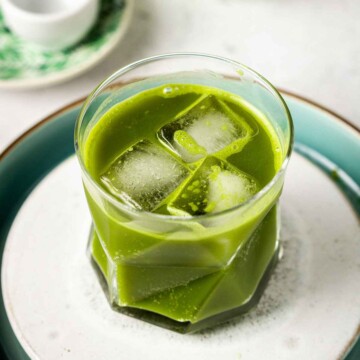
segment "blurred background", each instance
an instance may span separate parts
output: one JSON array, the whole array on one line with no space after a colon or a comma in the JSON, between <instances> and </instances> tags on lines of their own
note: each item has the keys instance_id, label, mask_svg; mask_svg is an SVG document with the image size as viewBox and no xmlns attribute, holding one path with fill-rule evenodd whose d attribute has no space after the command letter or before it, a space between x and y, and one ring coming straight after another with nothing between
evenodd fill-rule
<instances>
[{"instance_id":1,"label":"blurred background","mask_svg":"<svg viewBox=\"0 0 360 360\"><path fill-rule=\"evenodd\" d=\"M360 126L360 108L359 104L360 82L360 0L354 0L173 0L134 0L134 9L127 32L112 52L97 65L81 75L63 83L36 89L15 90L11 89L0 89L0 151L24 131L49 114L74 101L87 95L98 83L117 69L133 61L153 55L170 52L194 51L215 54L231 58L247 65L259 72L278 87L298 94L320 103ZM1 66L1 35L0 37L0 68Z\"/></svg>"}]
</instances>

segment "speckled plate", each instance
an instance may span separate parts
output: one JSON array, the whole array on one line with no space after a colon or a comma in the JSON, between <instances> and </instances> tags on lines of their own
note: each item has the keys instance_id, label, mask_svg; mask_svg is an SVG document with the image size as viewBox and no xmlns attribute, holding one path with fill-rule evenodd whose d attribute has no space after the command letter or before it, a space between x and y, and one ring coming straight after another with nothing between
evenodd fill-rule
<instances>
[{"instance_id":1,"label":"speckled plate","mask_svg":"<svg viewBox=\"0 0 360 360\"><path fill-rule=\"evenodd\" d=\"M118 43L125 33L131 18L134 0L101 0L100 14L96 23L88 35L78 44L71 48L60 51L44 51L12 34L5 26L3 17L0 10L0 88L29 88L40 87L65 81L84 72L101 61Z\"/></svg>"},{"instance_id":2,"label":"speckled plate","mask_svg":"<svg viewBox=\"0 0 360 360\"><path fill-rule=\"evenodd\" d=\"M360 240L359 224L360 202L360 136L358 131L340 117L294 95L284 94L294 119L296 135L296 149L289 166L282 202L282 235L284 254L258 306L246 315L212 329L193 335L181 335L120 314L111 310L85 252L90 223L90 219L81 184L79 168L73 155L73 127L81 102L73 104L50 116L23 135L0 156L0 251L3 255L1 267L0 332L2 359L78 359L124 359L128 360L143 359L207 359L287 359L341 359L354 360L360 358L360 344L358 340L360 319Z\"/></svg>"}]
</instances>

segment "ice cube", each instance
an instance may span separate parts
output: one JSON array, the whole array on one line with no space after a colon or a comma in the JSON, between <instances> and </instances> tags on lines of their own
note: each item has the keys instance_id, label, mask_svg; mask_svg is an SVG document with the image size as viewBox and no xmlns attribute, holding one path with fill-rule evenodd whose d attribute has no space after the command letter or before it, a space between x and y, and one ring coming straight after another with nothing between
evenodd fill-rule
<instances>
[{"instance_id":1,"label":"ice cube","mask_svg":"<svg viewBox=\"0 0 360 360\"><path fill-rule=\"evenodd\" d=\"M244 202L256 193L257 189L257 185L255 180L247 174L238 171L237 173L227 170L215 170L210 177L208 191L208 205L206 209L207 212L219 212L233 207Z\"/></svg>"},{"instance_id":2,"label":"ice cube","mask_svg":"<svg viewBox=\"0 0 360 360\"><path fill-rule=\"evenodd\" d=\"M254 178L225 162L214 157L207 157L196 171L182 186L176 197L168 204L168 210L171 214L180 216L199 215L209 213L219 212L233 207L244 202L256 193L259 189L257 182Z\"/></svg>"},{"instance_id":3,"label":"ice cube","mask_svg":"<svg viewBox=\"0 0 360 360\"><path fill-rule=\"evenodd\" d=\"M225 150L228 155L240 151L250 138L252 130L245 120L236 114L222 101L217 99L212 95L205 95L189 107L180 113L172 122L167 124L159 130L158 137L162 141L182 158L185 162L194 162L204 157L208 154L213 154Z\"/></svg>"},{"instance_id":4,"label":"ice cube","mask_svg":"<svg viewBox=\"0 0 360 360\"><path fill-rule=\"evenodd\" d=\"M134 145L114 160L105 172L101 176L101 181L111 193L127 204L138 209L149 211L154 210L170 193L176 189L179 185L189 174L189 170L185 167L164 149L157 145L147 140L142 140Z\"/></svg>"}]
</instances>

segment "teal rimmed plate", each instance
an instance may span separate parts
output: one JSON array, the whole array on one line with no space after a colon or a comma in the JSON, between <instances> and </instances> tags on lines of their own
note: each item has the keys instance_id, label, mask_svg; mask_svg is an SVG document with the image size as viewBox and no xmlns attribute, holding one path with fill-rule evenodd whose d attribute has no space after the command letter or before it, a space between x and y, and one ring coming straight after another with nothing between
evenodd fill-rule
<instances>
[{"instance_id":1,"label":"teal rimmed plate","mask_svg":"<svg viewBox=\"0 0 360 360\"><path fill-rule=\"evenodd\" d=\"M222 358L231 359L339 359L354 360L360 358L360 256L359 216L360 210L360 132L339 116L309 101L290 94L284 93L295 123L296 150L290 162L282 200L282 237L284 254L258 306L248 314L216 328L193 335L180 335L111 311L85 253L90 222L73 147L73 128L82 100L66 107L42 121L18 139L0 155L0 234L1 274L0 323L0 354L3 359L131 359L174 359L193 358L210 360Z\"/></svg>"},{"instance_id":2,"label":"teal rimmed plate","mask_svg":"<svg viewBox=\"0 0 360 360\"><path fill-rule=\"evenodd\" d=\"M6 28L3 17L0 10L0 88L17 88L21 89L39 87L62 82L81 74L98 63L113 50L125 33L130 21L133 10L134 0L101 0L99 17L93 28L85 38L78 44L66 50L52 51L45 51L17 37Z\"/></svg>"}]
</instances>

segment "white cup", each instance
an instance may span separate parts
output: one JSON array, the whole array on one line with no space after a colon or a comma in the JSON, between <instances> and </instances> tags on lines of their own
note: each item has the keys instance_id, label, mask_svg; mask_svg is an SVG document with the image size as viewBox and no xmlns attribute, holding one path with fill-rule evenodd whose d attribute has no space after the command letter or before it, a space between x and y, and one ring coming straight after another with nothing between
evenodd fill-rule
<instances>
[{"instance_id":1,"label":"white cup","mask_svg":"<svg viewBox=\"0 0 360 360\"><path fill-rule=\"evenodd\" d=\"M52 50L57 50L66 48L76 44L86 35L94 24L98 15L99 7L99 0L1 0L1 4L6 25L15 34L29 42L35 43L45 49Z\"/></svg>"}]
</instances>

